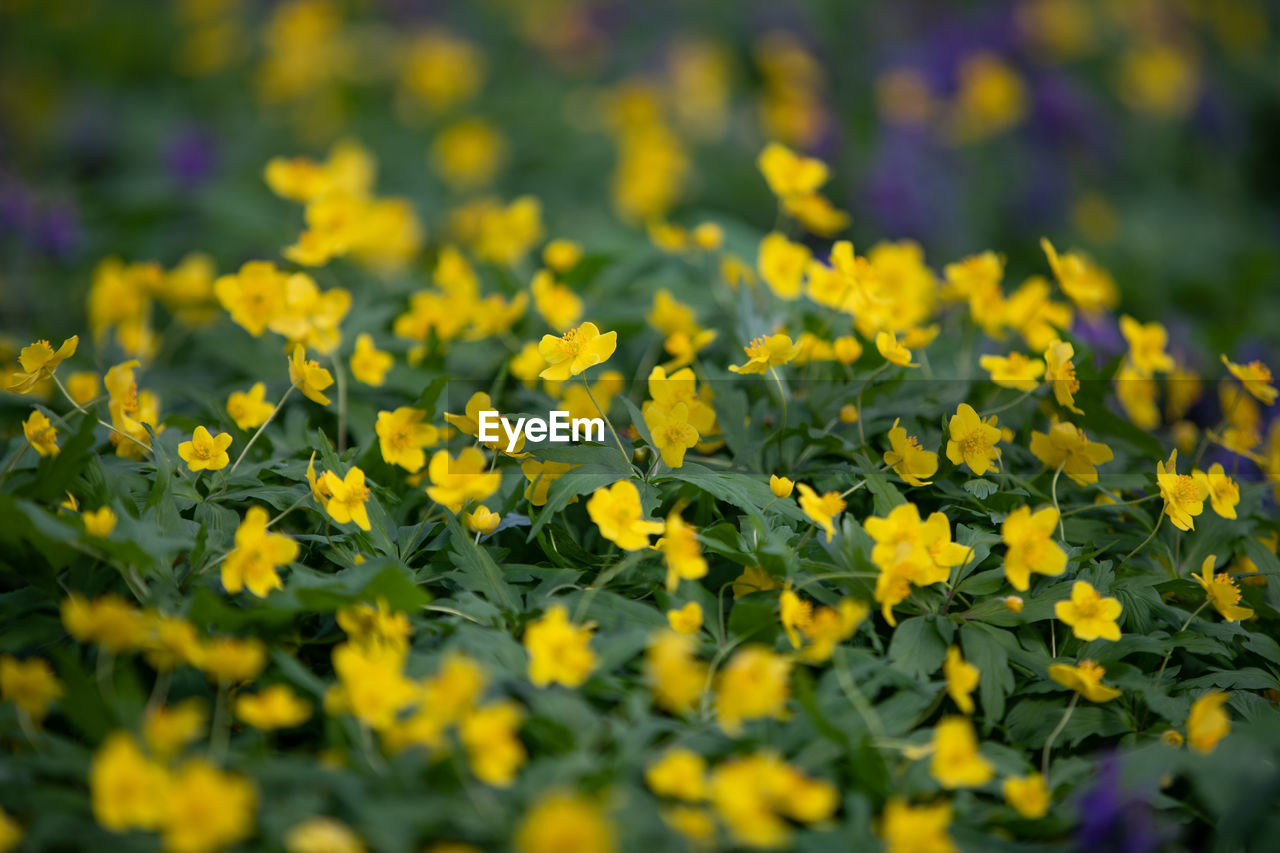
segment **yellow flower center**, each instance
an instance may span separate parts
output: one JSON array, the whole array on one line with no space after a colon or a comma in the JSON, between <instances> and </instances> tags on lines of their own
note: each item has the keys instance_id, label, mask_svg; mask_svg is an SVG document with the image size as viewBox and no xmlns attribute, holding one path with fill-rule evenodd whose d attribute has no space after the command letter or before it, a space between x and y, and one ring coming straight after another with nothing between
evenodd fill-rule
<instances>
[{"instance_id":1,"label":"yellow flower center","mask_svg":"<svg viewBox=\"0 0 1280 853\"><path fill-rule=\"evenodd\" d=\"M1105 669L1095 662L1091 660L1083 660L1078 666L1079 675L1088 682L1099 683L1105 674Z\"/></svg>"},{"instance_id":2,"label":"yellow flower center","mask_svg":"<svg viewBox=\"0 0 1280 853\"><path fill-rule=\"evenodd\" d=\"M768 352L766 339L762 336L752 340L744 349L749 358L753 360L768 358Z\"/></svg>"},{"instance_id":3,"label":"yellow flower center","mask_svg":"<svg viewBox=\"0 0 1280 853\"><path fill-rule=\"evenodd\" d=\"M214 445L211 443L207 443L199 441L193 441L193 448L192 452L195 457L202 460L207 460L213 457L214 451Z\"/></svg>"},{"instance_id":4,"label":"yellow flower center","mask_svg":"<svg viewBox=\"0 0 1280 853\"><path fill-rule=\"evenodd\" d=\"M1199 493L1196 482L1193 477L1184 474L1182 475L1177 475L1175 482L1171 491L1176 503L1193 502L1200 500Z\"/></svg>"},{"instance_id":5,"label":"yellow flower center","mask_svg":"<svg viewBox=\"0 0 1280 853\"><path fill-rule=\"evenodd\" d=\"M586 342L580 334L578 328L568 330L562 337L561 342L561 349L566 358L574 358L581 352Z\"/></svg>"},{"instance_id":6,"label":"yellow flower center","mask_svg":"<svg viewBox=\"0 0 1280 853\"><path fill-rule=\"evenodd\" d=\"M1212 581L1210 585L1210 593L1213 598L1224 605L1237 605L1241 597L1241 593L1234 581L1227 573L1219 573Z\"/></svg>"}]
</instances>

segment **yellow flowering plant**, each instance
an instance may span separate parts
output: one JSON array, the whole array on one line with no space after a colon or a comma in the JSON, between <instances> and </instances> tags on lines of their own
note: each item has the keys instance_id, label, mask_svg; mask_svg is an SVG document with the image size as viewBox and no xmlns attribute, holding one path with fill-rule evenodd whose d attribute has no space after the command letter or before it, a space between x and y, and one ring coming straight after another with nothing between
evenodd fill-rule
<instances>
[{"instance_id":1,"label":"yellow flowering plant","mask_svg":"<svg viewBox=\"0 0 1280 853\"><path fill-rule=\"evenodd\" d=\"M57 259L59 311L41 308L54 259L0 245L0 301L23 295L0 342L0 851L122 846L187 851L517 850L526 853L651 849L1069 849L1150 818L1185 848L1229 832L1251 785L1280 761L1275 540L1280 451L1273 355L1241 344L1236 362L1133 295L1134 259L1114 279L1101 262L1126 256L1104 238L1128 222L1100 198L1081 199L1064 234L942 256L932 236L888 240L834 149L836 80L813 46L778 30L737 46L715 28L689 28L640 75L595 79L617 35L582 3L506 4L490 17L510 29L510 58L441 25L375 26L378 5L286 0L277 4L183 3L154 16L181 29L174 87L207 73L242 82L272 120L235 142L215 189L187 196L180 216L160 216L168 184L148 184L146 217L87 175L67 185L91 200L93 243L157 258ZM910 68L892 68L865 90L905 138L959 152L1010 141L1042 116L1039 76L987 48L956 60L951 87ZM1089 3L1020 3L1012 33L1041 20L1037 58L1102 49ZM49 136L40 105L61 100L53 65L32 77L0 51L19 148ZM1119 74L1148 113L1170 94L1175 62L1132 57ZM554 111L524 103L508 65L540 79L547 63L583 84ZM1262 32L1237 5L1196 11L1219 35L1204 60ZM602 424L563 442L527 426L544 415ZM91 5L32 34L38 46L114 4ZM1116 12L1107 39L1157 38L1135 14ZM5 35L44 9L29 2L0 13ZM5 170L3 225L22 211ZM1233 288L1216 254L1181 272L1213 271ZM886 177L867 196L909 201ZM402 124L416 155L378 128ZM574 152L571 181L548 165Z\"/></svg>"}]
</instances>

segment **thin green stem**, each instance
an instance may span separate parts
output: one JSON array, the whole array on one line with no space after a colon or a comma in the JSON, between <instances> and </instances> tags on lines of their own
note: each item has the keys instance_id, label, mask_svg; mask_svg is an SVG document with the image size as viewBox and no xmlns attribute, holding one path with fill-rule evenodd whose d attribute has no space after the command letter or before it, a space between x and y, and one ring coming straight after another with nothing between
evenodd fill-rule
<instances>
[{"instance_id":1,"label":"thin green stem","mask_svg":"<svg viewBox=\"0 0 1280 853\"><path fill-rule=\"evenodd\" d=\"M346 450L347 433L346 429L347 415L347 390L345 372L342 367L340 360L335 353L332 359L337 390L338 404L337 451L340 456Z\"/></svg>"},{"instance_id":2,"label":"thin green stem","mask_svg":"<svg viewBox=\"0 0 1280 853\"><path fill-rule=\"evenodd\" d=\"M1127 562L1153 539L1159 530L1163 521L1164 513L1161 513L1158 517L1157 521L1149 535L1137 546L1123 558L1116 568L1117 573Z\"/></svg>"},{"instance_id":3,"label":"thin green stem","mask_svg":"<svg viewBox=\"0 0 1280 853\"><path fill-rule=\"evenodd\" d=\"M1211 602L1207 599L1194 611L1189 616L1179 629L1177 633L1181 633L1186 630L1199 613L1201 613ZM1173 652L1172 645L1165 655L1159 668L1154 682L1158 685L1170 659Z\"/></svg>"},{"instance_id":4,"label":"thin green stem","mask_svg":"<svg viewBox=\"0 0 1280 853\"><path fill-rule=\"evenodd\" d=\"M229 471L228 476L233 475L253 445L282 408L292 391L297 387L296 382L289 387L268 416L251 437L244 447Z\"/></svg>"},{"instance_id":5,"label":"thin green stem","mask_svg":"<svg viewBox=\"0 0 1280 853\"><path fill-rule=\"evenodd\" d=\"M1016 406L1032 395L1037 388L1035 388L1022 392L1019 396L1002 406L980 413L979 417L984 420L991 415L996 415L1008 410Z\"/></svg>"},{"instance_id":6,"label":"thin green stem","mask_svg":"<svg viewBox=\"0 0 1280 853\"><path fill-rule=\"evenodd\" d=\"M1041 765L1041 774L1047 785L1049 778L1050 757L1053 744L1064 729L1078 702L1080 694L1074 693L1063 715L1056 726L1050 734L1043 747Z\"/></svg>"},{"instance_id":7,"label":"thin green stem","mask_svg":"<svg viewBox=\"0 0 1280 853\"><path fill-rule=\"evenodd\" d=\"M607 413L595 399L584 372L580 377L589 399L598 410L608 426L623 457L625 465L629 468L631 467L631 457L627 452Z\"/></svg>"},{"instance_id":8,"label":"thin green stem","mask_svg":"<svg viewBox=\"0 0 1280 853\"><path fill-rule=\"evenodd\" d=\"M1057 485L1064 466L1067 459L1065 457L1057 468L1054 474L1051 484L1051 494L1054 508L1059 516L1059 525L1060 537L1065 544L1065 528L1059 504L1057 493Z\"/></svg>"}]
</instances>

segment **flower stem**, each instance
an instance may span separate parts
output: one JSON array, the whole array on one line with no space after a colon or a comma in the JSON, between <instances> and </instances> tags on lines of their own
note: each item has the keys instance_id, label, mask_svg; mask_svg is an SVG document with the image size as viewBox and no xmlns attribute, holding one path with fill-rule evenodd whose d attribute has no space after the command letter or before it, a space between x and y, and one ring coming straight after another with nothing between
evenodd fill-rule
<instances>
[{"instance_id":1,"label":"flower stem","mask_svg":"<svg viewBox=\"0 0 1280 853\"><path fill-rule=\"evenodd\" d=\"M336 381L338 401L337 454L341 455L346 450L347 393L345 373L336 354L332 358L333 370Z\"/></svg>"},{"instance_id":2,"label":"flower stem","mask_svg":"<svg viewBox=\"0 0 1280 853\"><path fill-rule=\"evenodd\" d=\"M598 410L608 426L623 457L624 463L628 468L632 467L631 462L631 458L625 449L621 440L608 415L596 400L586 379L585 372L579 375L582 381L588 397Z\"/></svg>"},{"instance_id":3,"label":"flower stem","mask_svg":"<svg viewBox=\"0 0 1280 853\"><path fill-rule=\"evenodd\" d=\"M1186 620L1179 629L1177 633L1181 633L1186 630L1197 615L1207 607L1210 602L1207 598ZM1173 652L1172 645L1164 657L1155 678L1155 683L1158 685L1170 659Z\"/></svg>"},{"instance_id":4,"label":"flower stem","mask_svg":"<svg viewBox=\"0 0 1280 853\"><path fill-rule=\"evenodd\" d=\"M1060 537L1065 544L1065 528L1061 512L1057 495L1057 485L1067 458L1064 457L1062 463L1057 467L1051 483L1051 494L1054 507L1059 516L1059 525Z\"/></svg>"},{"instance_id":5,"label":"flower stem","mask_svg":"<svg viewBox=\"0 0 1280 853\"><path fill-rule=\"evenodd\" d=\"M295 383L288 388L275 407L246 444L228 473L229 476L233 475L247 454L249 450L278 413L281 409L291 393L296 387Z\"/></svg>"},{"instance_id":6,"label":"flower stem","mask_svg":"<svg viewBox=\"0 0 1280 853\"><path fill-rule=\"evenodd\" d=\"M1158 517L1157 521L1148 537L1144 540L1123 558L1116 568L1117 573L1133 556L1150 542L1156 535L1161 526L1164 516L1162 512Z\"/></svg>"},{"instance_id":7,"label":"flower stem","mask_svg":"<svg viewBox=\"0 0 1280 853\"><path fill-rule=\"evenodd\" d=\"M1050 757L1052 748L1055 741L1065 727L1079 701L1080 693L1075 693L1070 701L1057 725L1050 734L1043 747L1041 765L1041 774L1047 785L1049 778Z\"/></svg>"},{"instance_id":8,"label":"flower stem","mask_svg":"<svg viewBox=\"0 0 1280 853\"><path fill-rule=\"evenodd\" d=\"M979 418L984 419L992 415L999 414L1018 405L1030 396L1037 388L1033 388L1023 392L1017 397L1002 406L980 413Z\"/></svg>"}]
</instances>

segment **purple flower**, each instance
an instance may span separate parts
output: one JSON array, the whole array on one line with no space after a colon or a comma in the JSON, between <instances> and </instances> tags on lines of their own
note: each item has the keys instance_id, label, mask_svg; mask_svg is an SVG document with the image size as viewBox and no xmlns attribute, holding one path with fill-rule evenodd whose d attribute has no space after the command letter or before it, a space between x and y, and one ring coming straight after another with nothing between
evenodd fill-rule
<instances>
[{"instance_id":1,"label":"purple flower","mask_svg":"<svg viewBox=\"0 0 1280 853\"><path fill-rule=\"evenodd\" d=\"M178 183L189 189L197 187L211 176L216 164L216 152L213 139L203 130L197 127L189 127L180 132L171 142L166 153L166 159L170 173Z\"/></svg>"},{"instance_id":2,"label":"purple flower","mask_svg":"<svg viewBox=\"0 0 1280 853\"><path fill-rule=\"evenodd\" d=\"M1076 808L1080 821L1076 835L1075 849L1092 853L1144 853L1157 850L1168 838L1168 832L1157 824L1155 810L1145 798L1138 793L1126 790L1122 783L1118 759L1114 755L1104 759L1095 777L1095 783L1077 799Z\"/></svg>"}]
</instances>

